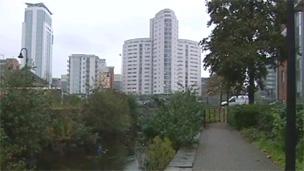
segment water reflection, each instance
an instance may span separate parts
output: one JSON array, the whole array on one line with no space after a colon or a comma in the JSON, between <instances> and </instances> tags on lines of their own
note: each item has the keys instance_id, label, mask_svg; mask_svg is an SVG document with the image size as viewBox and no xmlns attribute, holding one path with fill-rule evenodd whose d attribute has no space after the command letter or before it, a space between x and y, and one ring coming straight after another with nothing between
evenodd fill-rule
<instances>
[{"instance_id":1,"label":"water reflection","mask_svg":"<svg viewBox=\"0 0 304 171\"><path fill-rule=\"evenodd\" d=\"M63 154L61 153L49 150L44 151L39 158L37 165L37 170L122 170L126 164L129 156L130 156L132 149L123 143L123 139L115 137L109 141L103 142L102 145L100 144L88 147L69 147L65 149ZM105 153L101 153L98 156L98 149L100 145L103 151L107 151Z\"/></svg>"}]
</instances>

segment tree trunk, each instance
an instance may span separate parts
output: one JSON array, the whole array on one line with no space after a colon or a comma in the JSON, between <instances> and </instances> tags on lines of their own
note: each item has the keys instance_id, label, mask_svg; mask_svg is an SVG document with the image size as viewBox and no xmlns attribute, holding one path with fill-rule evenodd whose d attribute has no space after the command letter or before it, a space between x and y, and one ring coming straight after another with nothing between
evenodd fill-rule
<instances>
[{"instance_id":1,"label":"tree trunk","mask_svg":"<svg viewBox=\"0 0 304 171\"><path fill-rule=\"evenodd\" d=\"M249 73L248 74L249 78L249 82L248 91L249 104L254 104L254 100L255 86L255 73L253 69L249 69Z\"/></svg>"},{"instance_id":2,"label":"tree trunk","mask_svg":"<svg viewBox=\"0 0 304 171\"><path fill-rule=\"evenodd\" d=\"M229 91L227 91L226 94L227 94L226 97L227 102L227 106L229 106Z\"/></svg>"},{"instance_id":3,"label":"tree trunk","mask_svg":"<svg viewBox=\"0 0 304 171\"><path fill-rule=\"evenodd\" d=\"M221 89L220 92L220 97L219 106L221 106L222 101L223 97L222 99L223 94Z\"/></svg>"}]
</instances>

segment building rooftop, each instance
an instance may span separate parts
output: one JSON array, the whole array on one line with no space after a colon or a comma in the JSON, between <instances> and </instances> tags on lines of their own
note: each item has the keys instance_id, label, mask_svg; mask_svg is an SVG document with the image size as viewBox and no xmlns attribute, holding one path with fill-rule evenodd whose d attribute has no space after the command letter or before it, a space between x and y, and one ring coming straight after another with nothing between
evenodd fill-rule
<instances>
[{"instance_id":1,"label":"building rooftop","mask_svg":"<svg viewBox=\"0 0 304 171\"><path fill-rule=\"evenodd\" d=\"M42 3L24 3L28 6L26 7L40 7L45 8L52 16L52 12Z\"/></svg>"}]
</instances>

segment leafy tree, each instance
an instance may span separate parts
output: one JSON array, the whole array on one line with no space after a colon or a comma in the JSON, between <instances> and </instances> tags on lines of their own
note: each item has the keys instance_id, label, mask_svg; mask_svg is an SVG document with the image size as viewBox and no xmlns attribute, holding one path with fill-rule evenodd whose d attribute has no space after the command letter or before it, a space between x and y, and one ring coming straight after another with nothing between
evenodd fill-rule
<instances>
[{"instance_id":1,"label":"leafy tree","mask_svg":"<svg viewBox=\"0 0 304 171\"><path fill-rule=\"evenodd\" d=\"M86 102L83 107L84 117L86 124L92 127L95 131L103 133L116 133L114 132L120 133L126 131L130 128L131 124L131 120L129 102L127 96L111 90L97 90L88 97Z\"/></svg>"},{"instance_id":2,"label":"leafy tree","mask_svg":"<svg viewBox=\"0 0 304 171\"><path fill-rule=\"evenodd\" d=\"M42 147L47 143L47 126L50 120L49 115L49 101L43 90L34 89L34 76L27 70L22 70L18 71L6 71L4 80L1 83L1 96L0 111L1 115L0 119L1 131L1 170L12 169L19 169L26 166L28 164L27 168L32 166L31 162L35 155L36 154L41 151Z\"/></svg>"},{"instance_id":3,"label":"leafy tree","mask_svg":"<svg viewBox=\"0 0 304 171\"><path fill-rule=\"evenodd\" d=\"M81 117L81 114L77 112L69 110L63 110L61 111L56 111L56 114L51 115L51 119L52 121L49 126L48 131L48 135L51 141L52 145L60 144L64 144L64 145L73 143L79 145L86 144L89 140L90 133L90 128L87 126L85 126L84 122ZM59 150L63 150L65 149L61 149Z\"/></svg>"},{"instance_id":4,"label":"leafy tree","mask_svg":"<svg viewBox=\"0 0 304 171\"><path fill-rule=\"evenodd\" d=\"M79 96L71 94L67 95L64 95L63 98L63 102L64 106L79 107L81 106L81 98Z\"/></svg>"},{"instance_id":5,"label":"leafy tree","mask_svg":"<svg viewBox=\"0 0 304 171\"><path fill-rule=\"evenodd\" d=\"M247 88L249 99L249 103L254 103L254 93L256 90L255 83L261 88L263 88L263 80L267 73L266 65L270 65L275 66L275 59L278 59L281 53L281 57L285 50L285 39L281 34L281 25L286 22L286 16L285 1L275 0L212 0L207 2L208 12L211 18L207 26L215 26L210 36L202 40L201 43L203 49L209 51L204 61L205 68L210 67L211 72L223 77L228 86L236 86L237 89L241 89L244 84Z\"/></svg>"}]
</instances>

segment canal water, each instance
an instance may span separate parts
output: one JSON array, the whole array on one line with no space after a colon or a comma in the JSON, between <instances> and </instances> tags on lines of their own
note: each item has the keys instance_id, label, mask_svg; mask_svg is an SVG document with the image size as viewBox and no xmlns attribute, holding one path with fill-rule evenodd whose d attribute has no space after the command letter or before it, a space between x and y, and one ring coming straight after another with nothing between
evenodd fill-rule
<instances>
[{"instance_id":1,"label":"canal water","mask_svg":"<svg viewBox=\"0 0 304 171\"><path fill-rule=\"evenodd\" d=\"M40 170L123 170L126 166L130 164L134 158L132 152L131 148L123 144L121 140L117 139L114 141L108 142L102 146L102 152L98 151L99 145L87 148L81 147L72 147L68 149L70 150L65 150L64 154L57 152L49 150L44 151L40 156L37 163L37 169Z\"/></svg>"}]
</instances>

